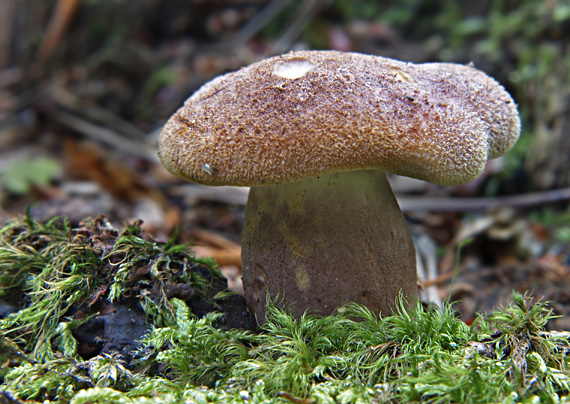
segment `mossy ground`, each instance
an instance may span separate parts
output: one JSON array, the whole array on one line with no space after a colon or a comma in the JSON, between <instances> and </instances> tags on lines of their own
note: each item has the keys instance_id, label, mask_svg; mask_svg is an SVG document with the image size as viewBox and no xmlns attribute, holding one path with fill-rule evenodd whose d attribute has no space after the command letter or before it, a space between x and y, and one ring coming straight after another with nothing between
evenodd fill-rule
<instances>
[{"instance_id":1,"label":"mossy ground","mask_svg":"<svg viewBox=\"0 0 570 404\"><path fill-rule=\"evenodd\" d=\"M379 317L358 304L347 305L330 317L305 316L298 321L270 302L266 323L260 330L252 330L241 308L243 301L223 289L223 280L212 261L195 259L184 246L159 243L145 236L137 224L120 231L111 228L102 217L72 228L62 219L40 224L29 217L10 222L0 230L0 383L0 402L144 403L215 402L375 403L388 402L469 403L570 402L570 373L568 369L569 333L545 331L546 322L554 316L546 303L515 293L511 305L478 318L470 327L458 319L448 303L441 309L426 309L419 304L405 310L403 303L393 316ZM120 332L124 341L112 339Z\"/></svg>"}]
</instances>

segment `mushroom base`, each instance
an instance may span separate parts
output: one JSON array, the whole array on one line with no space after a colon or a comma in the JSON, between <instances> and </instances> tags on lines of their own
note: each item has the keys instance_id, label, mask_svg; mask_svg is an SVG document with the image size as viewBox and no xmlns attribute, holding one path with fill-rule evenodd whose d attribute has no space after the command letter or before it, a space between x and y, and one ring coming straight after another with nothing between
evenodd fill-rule
<instances>
[{"instance_id":1,"label":"mushroom base","mask_svg":"<svg viewBox=\"0 0 570 404\"><path fill-rule=\"evenodd\" d=\"M306 311L312 314L327 315L345 303L356 302L366 306L375 312L390 313L400 292L407 298L417 298L417 283L415 253L411 232L399 207L384 173L375 169L334 173L283 185L255 187L251 188L246 208L242 241L243 283L247 301L258 322L263 324L267 293L298 318Z\"/></svg>"}]
</instances>

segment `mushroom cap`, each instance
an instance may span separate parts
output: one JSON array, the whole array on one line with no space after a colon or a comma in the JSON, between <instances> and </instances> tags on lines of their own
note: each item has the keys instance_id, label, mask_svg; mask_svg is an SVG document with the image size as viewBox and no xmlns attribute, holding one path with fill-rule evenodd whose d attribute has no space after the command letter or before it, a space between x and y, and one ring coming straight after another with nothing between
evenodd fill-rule
<instances>
[{"instance_id":1,"label":"mushroom cap","mask_svg":"<svg viewBox=\"0 0 570 404\"><path fill-rule=\"evenodd\" d=\"M185 102L166 124L159 139L159 155L164 166L172 173L190 181L210 185L254 186L278 184L338 171L376 169L447 185L463 184L474 179L482 172L487 160L501 156L513 146L520 134L520 121L514 100L497 81L471 66L445 63L413 64L377 56L333 51L300 51L266 59L208 82Z\"/></svg>"}]
</instances>

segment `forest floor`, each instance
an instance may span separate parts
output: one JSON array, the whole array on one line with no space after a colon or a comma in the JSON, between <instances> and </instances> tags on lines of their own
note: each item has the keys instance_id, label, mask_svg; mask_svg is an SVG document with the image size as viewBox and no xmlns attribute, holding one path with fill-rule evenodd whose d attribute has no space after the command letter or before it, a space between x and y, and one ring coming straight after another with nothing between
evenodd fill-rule
<instances>
[{"instance_id":1,"label":"forest floor","mask_svg":"<svg viewBox=\"0 0 570 404\"><path fill-rule=\"evenodd\" d=\"M400 26L379 20L357 19L341 0L328 7L317 1L307 2L305 6L276 9L278 2L269 2L266 12L274 11L278 17L258 13L264 3L259 1L239 2L228 1L213 5L199 3L189 10L175 1L170 8L103 6L60 1L57 7L42 6L31 15L22 4L11 11L23 20L21 26L9 25L16 35L11 58L1 74L0 112L3 118L0 140L0 220L4 222L25 212L27 206L35 220L45 221L57 216L67 217L72 225L103 213L116 228L141 219L149 235L165 242L179 227L178 242L189 243L197 255L215 257L233 290L241 293L240 235L247 189L207 187L185 183L169 174L160 164L156 155L158 134L166 119L202 82L279 50L281 46L302 47L312 43L324 48L362 51L420 62L444 55L459 62L470 56L461 51L449 55L450 47L435 34L428 39L414 36L414 20L422 18L418 10L406 10L407 22ZM512 290L533 292L535 296L552 302L557 314L570 314L570 213L568 209L569 189L540 191L529 195L519 150L528 148L528 132L510 158L490 162L482 177L473 183L458 187L442 187L394 176L391 181L416 238L419 256L426 273L421 281L426 290L423 298L440 301L450 296L467 322L479 311L488 311L507 302ZM505 83L507 61L500 66L484 54L474 61ZM551 325L558 329L570 329L570 320L562 318ZM457 247L469 238L473 241L464 247L456 266ZM101 21L108 22L103 41L98 37ZM157 19L169 19L181 25L157 25ZM48 27L40 42L30 40L41 31L41 27ZM129 15L134 24L122 28L121 21ZM478 10L473 8L462 17L474 17ZM404 11L394 5L385 12ZM499 191L508 198L494 197Z\"/></svg>"},{"instance_id":2,"label":"forest floor","mask_svg":"<svg viewBox=\"0 0 570 404\"><path fill-rule=\"evenodd\" d=\"M82 349L108 341L107 349L129 347L146 331L145 321L174 327L174 310L180 328L196 327L182 318L188 315L176 299L185 300L200 317L221 308L236 321L223 326L236 329L222 338L239 339L237 346L255 356L264 343L236 330L253 327L242 300L240 238L248 189L189 184L169 174L157 160L157 142L161 127L182 102L207 80L265 57L292 49L332 49L370 53L419 63L429 61L471 62L494 77L512 93L522 113L523 133L515 149L504 158L491 161L479 179L463 186L444 187L395 176L389 178L415 238L422 300L440 306L446 301L453 302L456 338L486 352L467 327L482 313L491 313L503 334L486 335L486 344L495 348L504 342L523 346L525 341L508 342L510 321L524 316L523 327L532 327L535 316L548 332L570 331L570 200L567 135L569 87L563 49L567 49L570 10L563 3L526 1L510 10L510 5L483 1L466 8L412 1L414 7L366 2L309 0L302 2L249 0L191 1L154 2L111 2L51 1L41 3L13 1L0 4L0 44L10 51L0 55L0 226L10 240L44 250L51 239L62 249L67 240L87 242L110 261L101 261L97 291L69 313L82 321L99 310L101 320L75 334L80 344L75 346L72 339L53 341L60 351ZM157 267L166 265L176 282L152 284L153 266L112 282L108 278L136 244ZM5 294L0 305L1 322L47 291L40 284L30 296ZM179 272L191 260L196 285L215 285L212 290L183 288L184 275ZM382 353L397 354L392 341L376 342L381 349L364 351L368 360ZM38 344L30 353L17 350L10 358L51 353L51 344ZM533 381L518 379L516 357L504 374L531 389ZM348 326L364 334L380 323L368 317L366 324ZM218 339L212 324L220 327L219 319L207 318L200 324ZM216 354L206 359L212 375L219 371ZM182 257L178 244L186 244L197 260ZM121 308L110 298L124 292L128 304ZM455 352L458 369L464 369L467 353ZM277 312L275 326L295 327ZM531 299L547 302L552 311L529 303ZM107 321L116 336L100 334ZM538 358L529 356L529 366L542 369ZM437 326L451 324L445 310ZM199 361L202 347L194 345L192 353ZM555 354L567 353L563 335L561 346ZM177 303L164 308L162 296ZM73 369L84 373L86 365L74 365ZM136 306L146 310L134 315L131 309ZM547 338L533 327L532 336ZM226 282L234 295L223 294ZM306 402L296 398L283 396L285 401ZM0 394L0 402L11 402L8 396ZM66 370L71 384L79 381ZM22 396L33 394L20 385ZM495 310L507 307L508 316ZM534 313L520 308L539 307ZM31 263L39 257L24 255ZM446 341L433 340L448 349ZM428 326L435 320L422 317ZM80 352L86 359L94 353Z\"/></svg>"}]
</instances>

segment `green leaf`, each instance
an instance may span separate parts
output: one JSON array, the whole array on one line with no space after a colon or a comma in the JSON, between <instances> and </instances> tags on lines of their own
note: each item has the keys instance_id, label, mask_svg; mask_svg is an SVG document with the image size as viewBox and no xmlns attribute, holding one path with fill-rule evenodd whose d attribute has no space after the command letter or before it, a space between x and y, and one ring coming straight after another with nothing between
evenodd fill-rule
<instances>
[{"instance_id":1,"label":"green leaf","mask_svg":"<svg viewBox=\"0 0 570 404\"><path fill-rule=\"evenodd\" d=\"M60 167L57 161L46 157L32 159L32 158L16 160L9 163L0 178L0 183L5 189L14 194L21 195L29 192L34 184L39 186L48 185L51 181L60 171Z\"/></svg>"}]
</instances>

